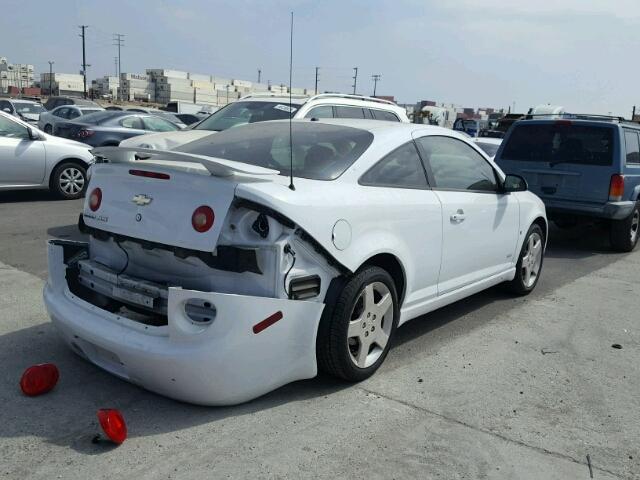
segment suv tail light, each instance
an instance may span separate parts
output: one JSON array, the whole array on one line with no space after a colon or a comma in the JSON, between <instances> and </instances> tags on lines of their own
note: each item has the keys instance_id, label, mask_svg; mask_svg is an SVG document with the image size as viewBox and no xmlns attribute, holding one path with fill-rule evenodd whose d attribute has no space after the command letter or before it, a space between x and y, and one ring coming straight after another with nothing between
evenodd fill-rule
<instances>
[{"instance_id":1,"label":"suv tail light","mask_svg":"<svg viewBox=\"0 0 640 480\"><path fill-rule=\"evenodd\" d=\"M100 207L102 199L102 193L100 188L95 188L91 193L89 199L89 207L93 212L97 211Z\"/></svg>"},{"instance_id":2,"label":"suv tail light","mask_svg":"<svg viewBox=\"0 0 640 480\"><path fill-rule=\"evenodd\" d=\"M194 229L198 232L203 233L209 230L213 226L215 217L214 212L209 206L203 206L205 205L199 207L193 212L192 217L192 225Z\"/></svg>"},{"instance_id":3,"label":"suv tail light","mask_svg":"<svg viewBox=\"0 0 640 480\"><path fill-rule=\"evenodd\" d=\"M624 195L624 176L619 174L612 175L610 183L609 198L610 201L621 201Z\"/></svg>"}]
</instances>

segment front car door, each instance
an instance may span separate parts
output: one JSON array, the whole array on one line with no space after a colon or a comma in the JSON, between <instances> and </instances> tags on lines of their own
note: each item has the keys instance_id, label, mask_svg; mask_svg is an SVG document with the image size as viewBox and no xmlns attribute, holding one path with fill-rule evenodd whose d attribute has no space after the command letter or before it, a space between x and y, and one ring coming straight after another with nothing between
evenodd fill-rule
<instances>
[{"instance_id":1,"label":"front car door","mask_svg":"<svg viewBox=\"0 0 640 480\"><path fill-rule=\"evenodd\" d=\"M515 196L500 192L500 178L491 163L474 148L462 140L446 136L423 136L416 139L426 164L433 190L441 201L443 210L442 220L443 238L442 259L438 284L438 296L506 272L513 267L519 231L519 203Z\"/></svg>"},{"instance_id":2,"label":"front car door","mask_svg":"<svg viewBox=\"0 0 640 480\"><path fill-rule=\"evenodd\" d=\"M31 140L26 126L3 115L0 115L0 187L38 185L43 182L45 173L45 152L43 142L39 140Z\"/></svg>"}]
</instances>

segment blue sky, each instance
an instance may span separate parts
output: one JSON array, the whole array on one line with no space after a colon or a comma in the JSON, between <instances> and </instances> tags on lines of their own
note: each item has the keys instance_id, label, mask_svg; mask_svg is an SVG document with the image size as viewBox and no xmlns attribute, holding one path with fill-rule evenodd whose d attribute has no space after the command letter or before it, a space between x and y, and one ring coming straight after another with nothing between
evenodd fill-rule
<instances>
[{"instance_id":1,"label":"blue sky","mask_svg":"<svg viewBox=\"0 0 640 480\"><path fill-rule=\"evenodd\" d=\"M262 78L277 83L288 82L288 39L290 10L295 12L294 81L295 86L313 87L315 65L320 67L320 89L350 92L354 67L359 67L358 93L371 94L371 74L382 74L377 93L393 95L402 102L430 99L471 107L507 107L515 102L517 112L541 103L563 105L572 111L629 115L633 104L640 101L636 86L640 77L639 46L640 1L634 0L446 0L287 0L208 0L74 0L3 0L0 18L0 56L7 56L11 62L33 63L39 72L48 70L47 60L55 61L55 71L78 72L81 61L79 24L87 24L87 54L90 78L114 73L113 32L125 34L121 71L143 73L145 68L171 68L256 81L258 68L262 69Z\"/></svg>"}]
</instances>

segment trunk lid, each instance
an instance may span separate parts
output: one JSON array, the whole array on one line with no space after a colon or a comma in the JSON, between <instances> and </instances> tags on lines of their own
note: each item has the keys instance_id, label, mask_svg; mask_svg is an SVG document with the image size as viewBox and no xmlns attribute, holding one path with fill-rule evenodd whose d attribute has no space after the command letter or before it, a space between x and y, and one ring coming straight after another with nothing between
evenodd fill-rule
<instances>
[{"instance_id":1,"label":"trunk lid","mask_svg":"<svg viewBox=\"0 0 640 480\"><path fill-rule=\"evenodd\" d=\"M92 168L92 175L83 210L83 218L86 225L102 230L152 242L200 251L211 252L215 247L239 180L236 174L253 175L253 182L256 175L271 176L277 171L226 160L174 152L116 147L104 147L92 150L98 161ZM196 208L208 205L214 212L213 226L205 232L197 232L192 225L192 217ZM93 212L89 206L91 192L99 187L103 195L100 206ZM142 156L150 159L133 161L134 155L138 158Z\"/></svg>"}]
</instances>

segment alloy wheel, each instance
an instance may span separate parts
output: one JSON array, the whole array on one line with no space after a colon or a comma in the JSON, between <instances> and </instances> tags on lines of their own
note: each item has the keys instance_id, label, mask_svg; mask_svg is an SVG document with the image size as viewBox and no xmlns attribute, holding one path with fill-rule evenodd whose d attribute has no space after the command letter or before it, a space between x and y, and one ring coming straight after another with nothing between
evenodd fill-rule
<instances>
[{"instance_id":1,"label":"alloy wheel","mask_svg":"<svg viewBox=\"0 0 640 480\"><path fill-rule=\"evenodd\" d=\"M366 368L374 364L382 354L387 346L393 325L394 308L392 295L388 287L383 282L374 282L365 286L356 301L350 317L347 335L347 339L350 357L353 363L360 368Z\"/></svg>"},{"instance_id":2,"label":"alloy wheel","mask_svg":"<svg viewBox=\"0 0 640 480\"><path fill-rule=\"evenodd\" d=\"M83 190L85 182L84 174L76 167L68 167L61 172L58 180L60 188L66 195L77 195Z\"/></svg>"},{"instance_id":3,"label":"alloy wheel","mask_svg":"<svg viewBox=\"0 0 640 480\"><path fill-rule=\"evenodd\" d=\"M523 253L521 268L522 281L526 288L529 288L533 286L537 280L540 269L542 264L543 252L542 237L535 231L528 237L526 249Z\"/></svg>"}]
</instances>

